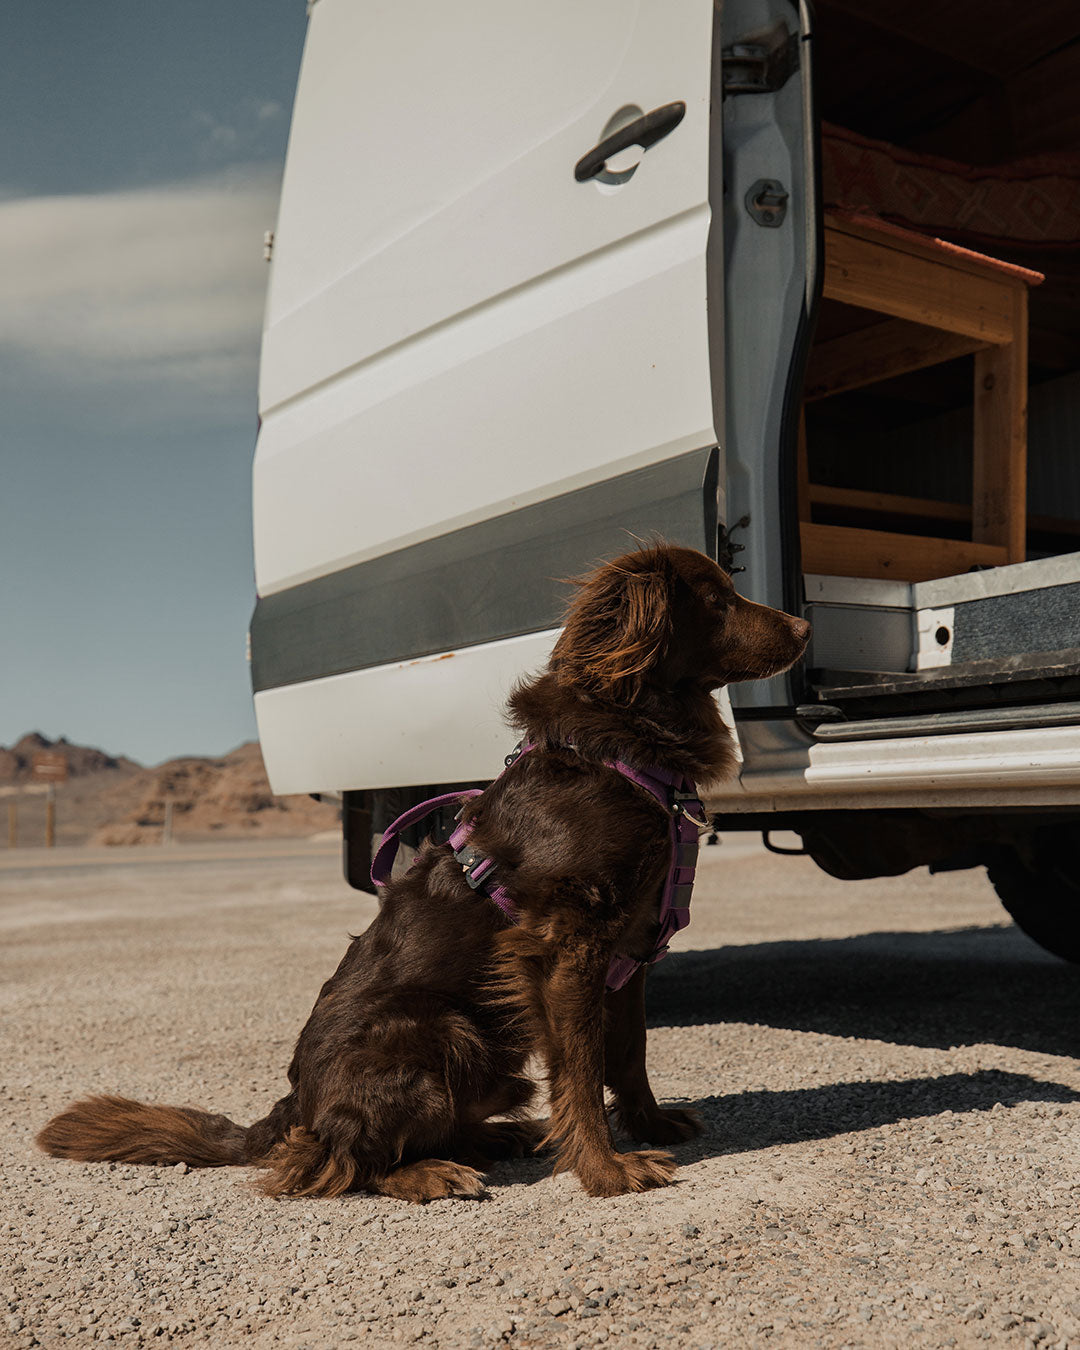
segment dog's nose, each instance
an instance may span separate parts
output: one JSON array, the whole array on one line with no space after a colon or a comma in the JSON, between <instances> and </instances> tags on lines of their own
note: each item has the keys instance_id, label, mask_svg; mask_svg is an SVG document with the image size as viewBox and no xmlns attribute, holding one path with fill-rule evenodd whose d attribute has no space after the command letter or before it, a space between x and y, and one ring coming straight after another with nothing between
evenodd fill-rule
<instances>
[{"instance_id":1,"label":"dog's nose","mask_svg":"<svg viewBox=\"0 0 1080 1350\"><path fill-rule=\"evenodd\" d=\"M790 621L791 627L796 638L804 642L808 641L812 632L812 627L810 623L804 619L791 617Z\"/></svg>"}]
</instances>

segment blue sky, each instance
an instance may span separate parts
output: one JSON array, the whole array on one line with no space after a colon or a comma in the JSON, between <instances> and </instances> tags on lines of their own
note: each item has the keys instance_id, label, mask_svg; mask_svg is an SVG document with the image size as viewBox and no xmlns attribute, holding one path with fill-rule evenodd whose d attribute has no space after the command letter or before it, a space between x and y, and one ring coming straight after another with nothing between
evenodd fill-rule
<instances>
[{"instance_id":1,"label":"blue sky","mask_svg":"<svg viewBox=\"0 0 1080 1350\"><path fill-rule=\"evenodd\" d=\"M272 228L305 23L304 0L38 0L5 6L0 26L0 363L0 745L32 729L154 763L181 753L218 754L255 735L243 642L253 602L249 478L255 435L258 344L266 276L261 235Z\"/></svg>"}]
</instances>

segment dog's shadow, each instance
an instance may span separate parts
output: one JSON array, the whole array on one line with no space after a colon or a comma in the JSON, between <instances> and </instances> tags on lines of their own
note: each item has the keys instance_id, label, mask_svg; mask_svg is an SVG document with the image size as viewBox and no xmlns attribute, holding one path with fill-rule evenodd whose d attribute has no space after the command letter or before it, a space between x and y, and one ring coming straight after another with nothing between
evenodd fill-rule
<instances>
[{"instance_id":1,"label":"dog's shadow","mask_svg":"<svg viewBox=\"0 0 1080 1350\"><path fill-rule=\"evenodd\" d=\"M649 1025L654 1027L736 1022L936 1048L990 1043L1061 1056L1076 1054L1080 1021L1080 969L1049 957L1014 928L993 927L933 933L879 933L840 940L789 941L675 954L650 974L648 992ZM1080 1101L1080 1093L1065 1085L1018 1073L979 1069L910 1079L836 1083L783 1091L722 1092L689 1101L705 1118L706 1135L675 1150L682 1162L805 1140L821 1139L948 1111L969 1112L1033 1101L1065 1104Z\"/></svg>"},{"instance_id":2,"label":"dog's shadow","mask_svg":"<svg viewBox=\"0 0 1080 1350\"><path fill-rule=\"evenodd\" d=\"M661 1104L691 1106L701 1114L705 1128L700 1138L669 1148L680 1165L795 1143L827 1139L903 1121L934 1116L949 1110L960 1114L1029 1102L1064 1104L1080 1102L1080 1093L1064 1084L1037 1079L1029 1075L995 1070L977 1070L898 1080L864 1080L788 1090L759 1090L690 1098ZM551 1178L552 1158L542 1156L504 1161L493 1166L488 1177L489 1186L530 1185ZM641 1141L617 1140L620 1149L641 1147Z\"/></svg>"},{"instance_id":3,"label":"dog's shadow","mask_svg":"<svg viewBox=\"0 0 1080 1350\"><path fill-rule=\"evenodd\" d=\"M648 1020L650 1027L745 1023L941 1049L989 1043L1052 1055L1073 1056L1080 1047L1080 970L1045 954L1013 927L990 927L925 933L885 932L838 940L787 941L675 953L649 973ZM701 1112L706 1128L702 1137L671 1150L681 1164L803 1141L818 1140L951 1111L965 1113L1028 1102L1080 1103L1080 1091L1022 1073L980 1070L901 1079L831 1083L805 1088L724 1093L720 1068L716 1069L717 1093L670 1103L688 1105ZM491 1171L491 1185L532 1184L551 1176L551 1158L538 1157L500 1163ZM620 1138L620 1148L637 1146Z\"/></svg>"}]
</instances>

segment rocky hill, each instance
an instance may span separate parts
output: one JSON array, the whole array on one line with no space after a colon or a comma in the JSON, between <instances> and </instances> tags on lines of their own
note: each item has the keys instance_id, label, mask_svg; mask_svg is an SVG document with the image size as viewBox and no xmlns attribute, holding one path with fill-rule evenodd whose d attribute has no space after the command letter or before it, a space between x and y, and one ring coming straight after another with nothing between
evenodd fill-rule
<instances>
[{"instance_id":1,"label":"rocky hill","mask_svg":"<svg viewBox=\"0 0 1080 1350\"><path fill-rule=\"evenodd\" d=\"M124 756L115 757L95 748L75 745L62 736L55 742L49 740L38 732L32 732L25 735L10 748L0 747L0 784L11 784L31 781L33 756L40 751L62 752L67 759L69 775L74 778L113 770L134 771L140 768L138 764Z\"/></svg>"},{"instance_id":2,"label":"rocky hill","mask_svg":"<svg viewBox=\"0 0 1080 1350\"><path fill-rule=\"evenodd\" d=\"M11 749L0 748L0 785L18 790L4 795L16 803L18 844L28 847L44 842L45 803L41 792L30 792L32 755L39 751L62 752L68 760L69 780L56 788L56 843L118 845L161 844L165 824L167 803L171 803L171 830L177 842L234 837L303 837L338 828L338 808L303 796L276 797L270 790L258 743L246 743L221 758L184 757L147 769L129 759L59 739L54 742L36 732L23 736ZM7 842L7 830L0 821L0 846Z\"/></svg>"}]
</instances>

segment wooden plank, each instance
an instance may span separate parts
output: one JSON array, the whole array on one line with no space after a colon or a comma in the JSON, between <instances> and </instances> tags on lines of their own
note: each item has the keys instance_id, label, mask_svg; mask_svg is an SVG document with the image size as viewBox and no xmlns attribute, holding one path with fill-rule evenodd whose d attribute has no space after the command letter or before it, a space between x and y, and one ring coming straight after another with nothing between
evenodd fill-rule
<instances>
[{"instance_id":1,"label":"wooden plank","mask_svg":"<svg viewBox=\"0 0 1080 1350\"><path fill-rule=\"evenodd\" d=\"M1020 292L1015 299L1019 315L1014 325L1017 337L1012 343L978 353L975 358L973 491L972 537L975 542L1002 545L1007 549L1009 562L1022 562L1026 555L1026 459L1027 386L1026 293Z\"/></svg>"},{"instance_id":2,"label":"wooden plank","mask_svg":"<svg viewBox=\"0 0 1080 1350\"><path fill-rule=\"evenodd\" d=\"M803 399L808 402L869 385L964 356L984 348L987 344L968 335L948 332L899 319L886 321L812 346Z\"/></svg>"},{"instance_id":3,"label":"wooden plank","mask_svg":"<svg viewBox=\"0 0 1080 1350\"><path fill-rule=\"evenodd\" d=\"M819 484L809 484L809 497L811 502L860 510L881 514L901 515L966 522L972 519L971 505L887 493L837 487Z\"/></svg>"},{"instance_id":4,"label":"wooden plank","mask_svg":"<svg viewBox=\"0 0 1080 1350\"><path fill-rule=\"evenodd\" d=\"M843 527L803 523L801 527L802 567L805 572L842 576L919 581L964 573L974 565L999 566L1009 561L1005 546Z\"/></svg>"},{"instance_id":5,"label":"wooden plank","mask_svg":"<svg viewBox=\"0 0 1080 1350\"><path fill-rule=\"evenodd\" d=\"M878 244L884 244L911 256L926 259L980 278L988 278L1007 284L1040 285L1045 279L1044 274L1004 260L894 223L857 209L853 212L840 208L825 214L825 229Z\"/></svg>"},{"instance_id":6,"label":"wooden plank","mask_svg":"<svg viewBox=\"0 0 1080 1350\"><path fill-rule=\"evenodd\" d=\"M1023 283L1003 280L993 275L979 276L946 262L919 256L894 245L903 241L882 242L825 227L825 297L991 344L1004 344L1013 340L1013 296Z\"/></svg>"},{"instance_id":7,"label":"wooden plank","mask_svg":"<svg viewBox=\"0 0 1080 1350\"><path fill-rule=\"evenodd\" d=\"M904 496L903 495L837 487L810 483L807 488L810 502L879 514L903 515L923 518L970 522L973 514L972 507L967 504ZM1032 514L1028 514L1026 530L1067 535L1080 535L1080 519Z\"/></svg>"}]
</instances>

